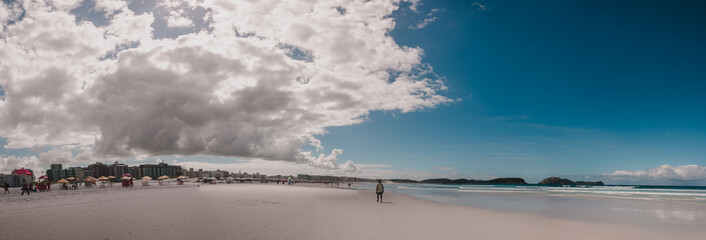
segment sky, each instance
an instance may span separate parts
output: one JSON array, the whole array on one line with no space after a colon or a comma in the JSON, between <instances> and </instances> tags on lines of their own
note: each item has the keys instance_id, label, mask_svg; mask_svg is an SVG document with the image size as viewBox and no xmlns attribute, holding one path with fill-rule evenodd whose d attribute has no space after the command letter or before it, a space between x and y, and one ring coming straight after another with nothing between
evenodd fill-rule
<instances>
[{"instance_id":1,"label":"sky","mask_svg":"<svg viewBox=\"0 0 706 240\"><path fill-rule=\"evenodd\" d=\"M97 161L139 164L164 161L188 167L281 174L303 173L381 178L470 178L521 177L532 183L553 175L579 180L599 180L613 184L651 184L706 185L706 47L706 4L699 1L311 1L260 1L252 3L235 1L195 0L191 1L4 1L0 11L0 60L0 173L21 167L41 169L54 162L76 167Z\"/></svg>"}]
</instances>

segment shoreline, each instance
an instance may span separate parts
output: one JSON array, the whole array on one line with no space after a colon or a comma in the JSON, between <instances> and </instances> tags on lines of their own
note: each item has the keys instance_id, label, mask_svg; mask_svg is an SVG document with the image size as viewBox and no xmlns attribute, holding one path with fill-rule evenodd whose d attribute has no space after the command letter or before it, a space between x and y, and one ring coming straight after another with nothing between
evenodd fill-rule
<instances>
[{"instance_id":1,"label":"shoreline","mask_svg":"<svg viewBox=\"0 0 706 240\"><path fill-rule=\"evenodd\" d=\"M471 186L474 190L464 189L469 185L463 185L460 189L447 186L435 187L418 187L424 184L394 184L389 188L403 194L413 196L419 199L443 203L511 213L518 212L529 213L552 218L557 218L595 222L605 222L630 225L652 229L659 229L665 231L694 231L706 223L706 203L701 197L704 193L700 191L692 198L665 198L661 196L643 197L644 192L630 196L628 192L621 192L615 195L595 194L588 192L577 192L578 190L571 188L538 189L528 190L523 188L517 189L511 186L506 190L504 185L490 188ZM610 190L596 189L602 192Z\"/></svg>"},{"instance_id":2,"label":"shoreline","mask_svg":"<svg viewBox=\"0 0 706 240\"><path fill-rule=\"evenodd\" d=\"M79 191L75 194L64 194L27 201L9 201L5 196L0 198L0 231L11 239L179 239L211 237L217 239L305 239L310 238L333 239L427 239L442 236L451 239L468 238L501 239L700 239L704 232L684 233L662 232L628 226L550 218L534 214L500 211L434 202L407 195L388 192L384 195L385 203L374 202L375 195L372 190L365 190L319 186L315 184L297 184L293 186L254 183L250 184L221 184L196 187L192 183L185 186L161 186L138 189L110 189L106 191ZM38 223L41 228L29 228L37 234L14 234L23 227L23 223ZM68 228L62 224L74 222L82 223ZM80 228L85 221L92 223L87 229Z\"/></svg>"}]
</instances>

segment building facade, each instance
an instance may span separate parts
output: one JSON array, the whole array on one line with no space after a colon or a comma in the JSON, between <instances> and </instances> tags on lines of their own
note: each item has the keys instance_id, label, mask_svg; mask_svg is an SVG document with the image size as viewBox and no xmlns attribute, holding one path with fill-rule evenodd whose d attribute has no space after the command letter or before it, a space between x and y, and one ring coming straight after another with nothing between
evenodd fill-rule
<instances>
[{"instance_id":1,"label":"building facade","mask_svg":"<svg viewBox=\"0 0 706 240\"><path fill-rule=\"evenodd\" d=\"M113 176L120 177L125 174L129 174L132 176L131 171L130 173L130 168L125 164L120 163L116 161L116 162L108 167L109 169L110 175Z\"/></svg>"},{"instance_id":2,"label":"building facade","mask_svg":"<svg viewBox=\"0 0 706 240\"><path fill-rule=\"evenodd\" d=\"M217 169L214 173L214 177L218 178L221 177L219 178L224 178L231 177L231 176L230 172L226 171L223 171L219 169Z\"/></svg>"},{"instance_id":3,"label":"building facade","mask_svg":"<svg viewBox=\"0 0 706 240\"><path fill-rule=\"evenodd\" d=\"M8 184L10 188L11 187L20 187L23 183L32 181L32 176L28 175L20 174L2 174L4 175L0 175L0 182L1 180L3 184Z\"/></svg>"},{"instance_id":4,"label":"building facade","mask_svg":"<svg viewBox=\"0 0 706 240\"><path fill-rule=\"evenodd\" d=\"M76 172L76 168L73 168L63 169L62 164L51 164L51 165L50 169L46 171L46 175L49 179L49 181L55 182L59 180L71 177L75 177L80 178L78 177ZM80 174L83 178L83 174L82 170Z\"/></svg>"},{"instance_id":5,"label":"building facade","mask_svg":"<svg viewBox=\"0 0 706 240\"><path fill-rule=\"evenodd\" d=\"M67 170L73 173L73 175L76 179L81 180L86 179L84 178L89 176L84 176L84 172L82 168L80 167L69 167Z\"/></svg>"},{"instance_id":6,"label":"building facade","mask_svg":"<svg viewBox=\"0 0 706 240\"><path fill-rule=\"evenodd\" d=\"M96 162L96 163L89 165L88 168L92 173L92 177L93 176L97 178L103 176L111 176L109 167L101 162Z\"/></svg>"},{"instance_id":7,"label":"building facade","mask_svg":"<svg viewBox=\"0 0 706 240\"><path fill-rule=\"evenodd\" d=\"M156 164L147 164L139 165L143 176L148 176L154 179L164 175L171 177L169 178L174 178L180 176L182 172L181 166L175 165L169 165L165 163L160 163Z\"/></svg>"},{"instance_id":8,"label":"building facade","mask_svg":"<svg viewBox=\"0 0 706 240\"><path fill-rule=\"evenodd\" d=\"M144 176L142 173L142 169L138 166L132 166L134 167L129 167L129 171L132 177L133 176L135 178L140 178Z\"/></svg>"}]
</instances>

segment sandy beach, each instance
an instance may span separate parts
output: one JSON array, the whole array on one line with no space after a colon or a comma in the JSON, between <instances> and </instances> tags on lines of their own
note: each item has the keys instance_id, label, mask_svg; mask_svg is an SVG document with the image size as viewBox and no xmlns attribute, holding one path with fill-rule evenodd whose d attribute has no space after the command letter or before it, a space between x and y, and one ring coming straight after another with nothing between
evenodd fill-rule
<instances>
[{"instance_id":1,"label":"sandy beach","mask_svg":"<svg viewBox=\"0 0 706 240\"><path fill-rule=\"evenodd\" d=\"M0 196L0 236L4 239L440 239L692 239L702 239L704 233L665 233L627 226L578 221L553 219L536 215L495 211L423 201L406 195L385 193L385 203L375 203L373 191L328 188L313 186L290 186L270 184L237 184L201 185L188 184L184 186L157 186L126 189L120 187L85 189L74 191L54 191L46 193L36 193L29 196Z\"/></svg>"}]
</instances>

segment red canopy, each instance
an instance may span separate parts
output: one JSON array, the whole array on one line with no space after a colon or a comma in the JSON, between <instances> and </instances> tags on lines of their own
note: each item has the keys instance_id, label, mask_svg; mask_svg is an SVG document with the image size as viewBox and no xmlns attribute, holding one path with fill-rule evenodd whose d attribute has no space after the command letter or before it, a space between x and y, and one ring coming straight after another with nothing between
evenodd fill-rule
<instances>
[{"instance_id":1,"label":"red canopy","mask_svg":"<svg viewBox=\"0 0 706 240\"><path fill-rule=\"evenodd\" d=\"M132 175L129 173L125 173L121 176L125 177L126 176L130 177Z\"/></svg>"},{"instance_id":2,"label":"red canopy","mask_svg":"<svg viewBox=\"0 0 706 240\"><path fill-rule=\"evenodd\" d=\"M18 169L16 170L15 170L11 173L13 174L28 175L32 175L33 177L33 173L26 169Z\"/></svg>"}]
</instances>

